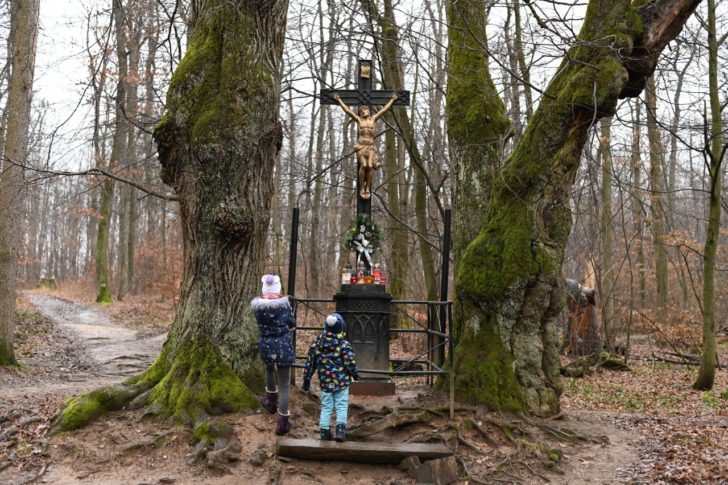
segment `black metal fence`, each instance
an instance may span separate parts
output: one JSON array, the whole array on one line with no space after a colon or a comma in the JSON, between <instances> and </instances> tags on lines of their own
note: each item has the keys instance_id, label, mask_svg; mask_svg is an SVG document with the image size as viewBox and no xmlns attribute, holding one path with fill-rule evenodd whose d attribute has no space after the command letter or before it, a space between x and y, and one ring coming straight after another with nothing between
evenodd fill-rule
<instances>
[{"instance_id":1,"label":"black metal fence","mask_svg":"<svg viewBox=\"0 0 728 485\"><path fill-rule=\"evenodd\" d=\"M452 301L443 301L396 300L391 302L390 318L391 322L390 334L411 335L424 335L425 346L409 353L413 356L402 358L390 358L390 370L364 369L360 368L359 373L364 377L427 377L428 384L433 384L436 376L447 377L450 373L451 366L445 364L451 363L454 350L452 316ZM293 333L294 349L301 332L324 330L321 323L332 310L335 304L335 299L293 298L293 306L297 324ZM297 362L293 367L302 368L307 355L296 355ZM390 345L395 339L390 338Z\"/></svg>"}]
</instances>

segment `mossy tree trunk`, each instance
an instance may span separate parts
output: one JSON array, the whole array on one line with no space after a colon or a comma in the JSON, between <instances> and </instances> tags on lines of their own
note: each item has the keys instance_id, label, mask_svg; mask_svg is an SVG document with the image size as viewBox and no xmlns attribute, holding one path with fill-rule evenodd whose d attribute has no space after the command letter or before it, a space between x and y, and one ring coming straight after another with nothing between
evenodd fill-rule
<instances>
[{"instance_id":1,"label":"mossy tree trunk","mask_svg":"<svg viewBox=\"0 0 728 485\"><path fill-rule=\"evenodd\" d=\"M447 2L446 9L449 28L448 47L448 85L446 103L448 136L451 164L453 203L453 254L456 272L463 253L478 234L485 220L484 205L489 199L494 180L503 163L503 146L511 131L511 124L506 113L506 109L488 70L488 53L486 49L486 0L452 0Z\"/></svg>"},{"instance_id":2,"label":"mossy tree trunk","mask_svg":"<svg viewBox=\"0 0 728 485\"><path fill-rule=\"evenodd\" d=\"M711 146L707 154L710 184L709 201L709 215L707 231L703 254L704 275L703 280L703 332L701 362L698 376L692 387L697 390L711 390L714 384L717 363L716 322L716 258L720 232L722 180L721 169L725 154L723 143L723 123L721 109L722 107L718 82L718 46L716 26L716 0L708 0L708 17L707 28L709 59L709 90L711 117Z\"/></svg>"},{"instance_id":3,"label":"mossy tree trunk","mask_svg":"<svg viewBox=\"0 0 728 485\"><path fill-rule=\"evenodd\" d=\"M700 0L659 0L652 2L620 0L590 0L580 33L548 87L522 138L495 180L485 211L485 224L462 256L455 280L458 299L463 311L462 331L455 353L454 363L456 395L460 399L499 409L523 409L544 416L558 412L562 387L559 375L557 319L564 302L564 280L561 270L565 244L571 228L570 194L588 132L594 121L614 113L618 98L639 95L666 44L677 35Z\"/></svg>"},{"instance_id":4,"label":"mossy tree trunk","mask_svg":"<svg viewBox=\"0 0 728 485\"><path fill-rule=\"evenodd\" d=\"M17 222L20 215L24 190L24 178L22 165L26 163L30 122L30 115L33 87L39 8L39 0L32 0L25 2L11 2L11 29L14 35L11 74L9 82L8 93L6 144L0 169L0 365L13 365L17 364L14 352L14 337L16 313L16 265L20 242Z\"/></svg>"},{"instance_id":5,"label":"mossy tree trunk","mask_svg":"<svg viewBox=\"0 0 728 485\"><path fill-rule=\"evenodd\" d=\"M159 357L147 371L119 386L76 397L55 420L55 430L74 429L105 410L119 408L134 398L132 405L148 405L151 411L197 426L196 437L207 443L217 432L206 420L209 415L258 407L253 391L262 390L262 375L257 354L257 329L248 303L258 290L273 191L273 169L283 136L278 117L280 69L288 0L260 1L207 0L199 11L189 49L172 77L167 98L167 111L155 131L164 182L174 189L179 198L183 240L183 275L177 312L168 338Z\"/></svg>"},{"instance_id":6,"label":"mossy tree trunk","mask_svg":"<svg viewBox=\"0 0 728 485\"><path fill-rule=\"evenodd\" d=\"M494 181L503 163L503 147L512 130L505 106L491 77L488 67L486 2L482 0L450 1L445 5L449 28L448 45L448 85L446 101L446 118L451 165L453 218L452 247L455 275L459 270L462 256L468 246L477 236L485 220L484 207L490 197ZM455 298L455 321L461 321L465 317L460 300Z\"/></svg>"}]
</instances>

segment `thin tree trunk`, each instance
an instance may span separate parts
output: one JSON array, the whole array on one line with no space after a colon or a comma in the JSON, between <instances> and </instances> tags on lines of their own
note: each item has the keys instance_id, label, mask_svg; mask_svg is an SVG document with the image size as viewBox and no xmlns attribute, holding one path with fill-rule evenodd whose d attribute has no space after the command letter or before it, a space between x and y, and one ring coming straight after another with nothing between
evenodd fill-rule
<instances>
[{"instance_id":1,"label":"thin tree trunk","mask_svg":"<svg viewBox=\"0 0 728 485\"><path fill-rule=\"evenodd\" d=\"M393 108L391 112L399 128L411 159L417 167L415 178L415 204L416 224L419 240L420 257L423 267L423 273L425 281L426 297L433 300L437 298L438 290L434 258L431 247L427 238L429 233L428 218L427 189L433 186L425 171L424 161L421 155L415 139L415 132L408 114L405 109ZM370 0L362 0L362 4L366 9L372 20L378 24L382 31L383 41L381 47L382 52L384 84L389 89L401 89L404 83L403 71L398 53L399 39L399 31L395 21L393 8L391 0L385 0L383 15ZM434 198L438 197L438 193L433 193Z\"/></svg>"},{"instance_id":2,"label":"thin tree trunk","mask_svg":"<svg viewBox=\"0 0 728 485\"><path fill-rule=\"evenodd\" d=\"M710 186L708 227L703 254L704 273L703 282L703 332L701 362L698 376L692 387L698 390L711 390L714 384L717 362L716 325L716 257L720 233L722 179L721 168L724 157L723 136L723 127L720 94L718 82L718 45L716 37L716 0L708 0L708 21L707 26L709 61L709 88L711 119L709 164Z\"/></svg>"},{"instance_id":3,"label":"thin tree trunk","mask_svg":"<svg viewBox=\"0 0 728 485\"><path fill-rule=\"evenodd\" d=\"M612 167L611 144L611 118L602 118L601 123L601 131L600 144L602 176L601 187L601 216L600 220L601 252L601 293L600 297L601 303L602 326L604 334L604 340L608 350L613 349L615 344L614 325L614 280L613 261L614 231L612 225Z\"/></svg>"},{"instance_id":4,"label":"thin tree trunk","mask_svg":"<svg viewBox=\"0 0 728 485\"><path fill-rule=\"evenodd\" d=\"M15 164L27 164L28 137L30 126L30 114L32 99L39 11L39 0L30 0L23 2L12 2L11 21L15 33L12 60L12 72L9 84L8 117L5 148L0 181L0 365L16 365L14 350L14 336L16 313L16 266L20 241L17 224L20 214L24 192L24 176L22 167Z\"/></svg>"},{"instance_id":5,"label":"thin tree trunk","mask_svg":"<svg viewBox=\"0 0 728 485\"><path fill-rule=\"evenodd\" d=\"M673 108L674 112L671 127L671 132L669 165L667 182L668 222L670 231L676 231L675 201L676 174L678 163L678 137L677 135L681 118L681 99L685 76L698 49L690 48L690 56L681 70L675 69L677 76L677 82L673 99ZM679 246L674 249L676 260L675 266L679 269L679 280L682 292L682 299L684 308L689 305L690 297L688 283L688 279L686 273L686 266L683 261L683 257L681 247ZM676 55L675 65L678 61L680 49L676 49Z\"/></svg>"},{"instance_id":6,"label":"thin tree trunk","mask_svg":"<svg viewBox=\"0 0 728 485\"><path fill-rule=\"evenodd\" d=\"M514 32L514 48L518 63L520 76L523 82L523 86L526 102L526 117L529 121L533 115L533 99L530 75L530 69L526 61L522 37L522 26L520 6L520 0L513 0L514 22L515 29Z\"/></svg>"},{"instance_id":7,"label":"thin tree trunk","mask_svg":"<svg viewBox=\"0 0 728 485\"><path fill-rule=\"evenodd\" d=\"M657 318L660 323L665 323L667 315L668 292L667 255L665 244L665 209L663 177L664 157L664 149L658 124L656 107L657 103L656 87L654 77L650 77L647 85L646 96L648 138L650 145L650 191L651 223L654 246L655 263L656 299L655 304L657 311Z\"/></svg>"},{"instance_id":8,"label":"thin tree trunk","mask_svg":"<svg viewBox=\"0 0 728 485\"><path fill-rule=\"evenodd\" d=\"M126 100L126 77L128 73L128 58L126 48L125 23L125 16L123 0L112 0L112 12L115 28L116 48L118 67L118 76L116 94L114 102L115 112L114 132L108 169L113 172L122 165L128 138L128 125L125 119L124 108ZM103 186L96 252L97 280L97 302L111 302L111 293L109 285L109 234L112 212L114 185L112 179L106 178ZM121 233L126 231L126 227L122 223L119 227ZM126 252L119 252L122 263ZM119 264L118 272L123 272L123 264ZM122 204L122 212L126 212Z\"/></svg>"},{"instance_id":9,"label":"thin tree trunk","mask_svg":"<svg viewBox=\"0 0 728 485\"><path fill-rule=\"evenodd\" d=\"M135 268L135 252L137 233L137 210L136 189L129 184L127 191L127 199L128 203L127 216L127 246L121 250L126 251L127 269L124 286L127 291L133 294L137 294ZM127 81L126 92L127 97L126 104L126 116L131 119L138 119L139 103L138 89L139 85L140 33L137 29L130 34L129 44L129 77ZM139 133L132 123L128 123L128 138L126 154L130 165L135 168L138 157ZM131 180L135 179L133 167L129 174ZM142 22L138 18L137 23Z\"/></svg>"},{"instance_id":10,"label":"thin tree trunk","mask_svg":"<svg viewBox=\"0 0 728 485\"><path fill-rule=\"evenodd\" d=\"M643 243L643 219L644 221L641 187L642 161L641 156L641 101L635 102L635 110L632 140L631 157L632 187L635 192L632 196L632 216L635 235L636 255L636 264L638 276L638 291L640 305L640 309L644 309L646 304L646 288L645 259Z\"/></svg>"}]
</instances>

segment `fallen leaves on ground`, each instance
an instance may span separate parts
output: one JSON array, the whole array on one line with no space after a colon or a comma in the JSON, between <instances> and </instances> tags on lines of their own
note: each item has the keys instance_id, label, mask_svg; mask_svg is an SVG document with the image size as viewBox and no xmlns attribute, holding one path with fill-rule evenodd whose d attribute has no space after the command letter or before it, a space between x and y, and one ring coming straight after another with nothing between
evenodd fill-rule
<instances>
[{"instance_id":1,"label":"fallen leaves on ground","mask_svg":"<svg viewBox=\"0 0 728 485\"><path fill-rule=\"evenodd\" d=\"M728 372L722 369L717 372L715 385L712 391L696 391L691 387L697 376L697 367L664 363L652 359L653 347L649 341L635 347L631 364L632 372L615 372L599 370L584 378L565 380L565 391L562 397L562 407L566 413L589 411L605 424L634 432L642 436L640 455L635 462L621 470L624 477L652 483L728 483ZM728 348L724 342L721 346L720 362L728 362Z\"/></svg>"}]
</instances>

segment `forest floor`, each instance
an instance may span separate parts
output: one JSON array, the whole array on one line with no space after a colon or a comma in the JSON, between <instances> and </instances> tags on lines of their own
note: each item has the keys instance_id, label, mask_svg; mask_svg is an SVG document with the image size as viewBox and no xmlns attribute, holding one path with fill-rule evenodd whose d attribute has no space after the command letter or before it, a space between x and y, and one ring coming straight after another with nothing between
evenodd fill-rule
<instances>
[{"instance_id":1,"label":"forest floor","mask_svg":"<svg viewBox=\"0 0 728 485\"><path fill-rule=\"evenodd\" d=\"M291 460L275 456L274 416L263 413L229 415L223 418L234 427L242 447L240 459L227 474L186 462L193 445L190 429L143 417L141 411L114 412L79 431L49 437L50 420L69 396L120 380L142 370L152 361L164 340L173 302L154 297L128 297L125 302L102 306L90 303L87 295L65 293L62 298L47 292L28 292L20 299L20 323L16 331L18 357L24 366L21 370L0 369L0 483L119 483L142 484L171 483L307 483L410 484L415 481L396 466L371 465ZM390 442L417 441L443 441L456 450L471 477L470 483L677 483L728 483L728 370L719 370L714 392L696 392L689 389L698 368L653 361L654 341L645 335L633 345L631 371L620 373L599 368L583 379L564 378L563 412L559 419L537 420L462 406L451 423L441 411L421 413L422 409L437 409L448 401L417 380L398 381L396 397L351 397L350 428L394 412L421 414L421 422L388 430L367 439ZM318 401L292 389L293 437L317 437ZM728 341L720 343L720 362L728 362Z\"/></svg>"}]
</instances>

